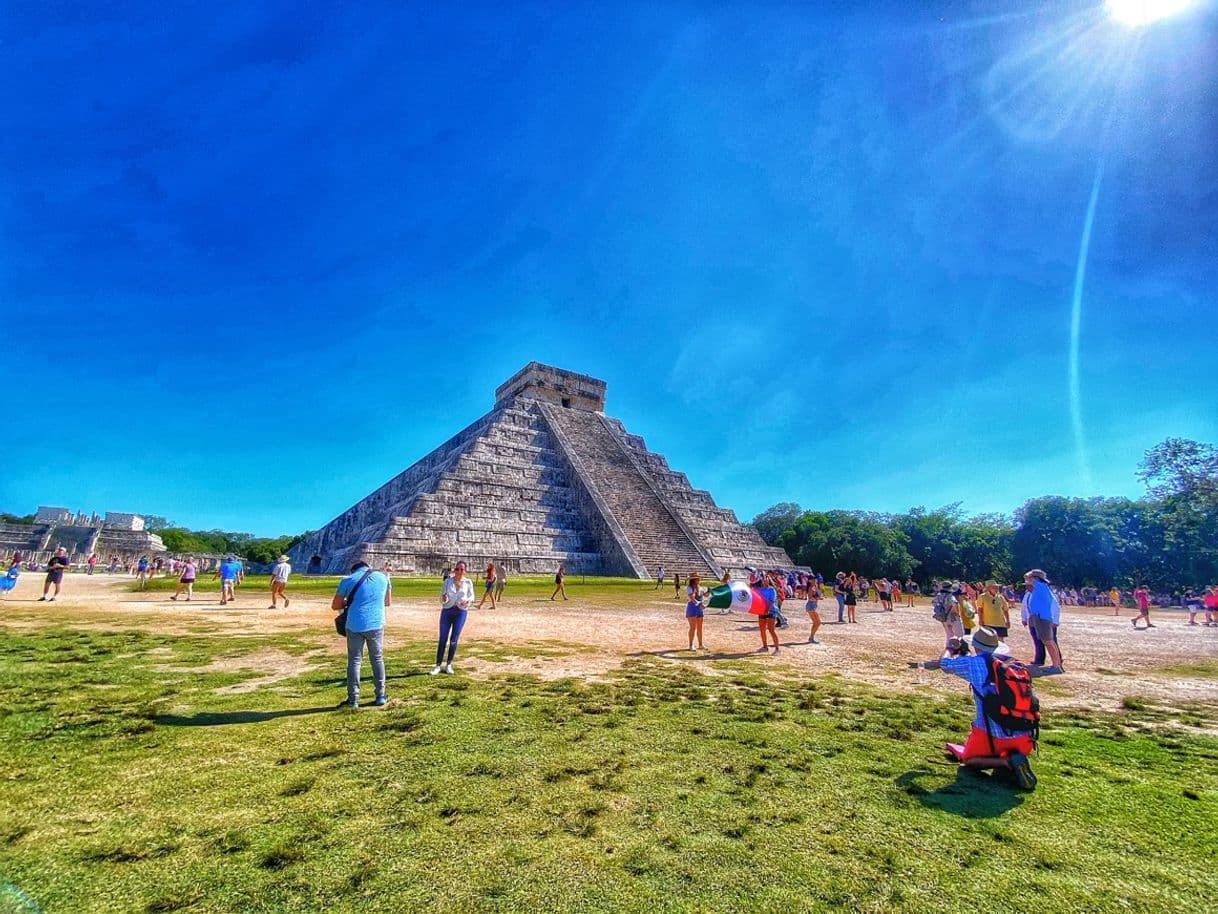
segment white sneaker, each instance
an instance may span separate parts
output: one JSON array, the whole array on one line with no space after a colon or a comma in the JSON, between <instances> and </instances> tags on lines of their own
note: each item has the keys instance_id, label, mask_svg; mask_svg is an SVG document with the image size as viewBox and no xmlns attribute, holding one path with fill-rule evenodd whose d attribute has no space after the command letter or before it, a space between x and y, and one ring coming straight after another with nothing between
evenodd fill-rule
<instances>
[{"instance_id":1,"label":"white sneaker","mask_svg":"<svg viewBox=\"0 0 1218 914\"><path fill-rule=\"evenodd\" d=\"M445 665L443 672L447 674L454 674L453 665L449 663Z\"/></svg>"},{"instance_id":2,"label":"white sneaker","mask_svg":"<svg viewBox=\"0 0 1218 914\"><path fill-rule=\"evenodd\" d=\"M442 667L443 666L439 665L434 666L429 675L433 675L432 676L440 674L442 671Z\"/></svg>"}]
</instances>

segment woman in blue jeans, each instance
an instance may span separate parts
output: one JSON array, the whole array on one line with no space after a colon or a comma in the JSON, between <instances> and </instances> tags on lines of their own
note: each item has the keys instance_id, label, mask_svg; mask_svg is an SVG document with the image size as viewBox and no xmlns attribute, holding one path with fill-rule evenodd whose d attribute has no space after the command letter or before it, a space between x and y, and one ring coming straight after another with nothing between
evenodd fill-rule
<instances>
[{"instance_id":1,"label":"woman in blue jeans","mask_svg":"<svg viewBox=\"0 0 1218 914\"><path fill-rule=\"evenodd\" d=\"M461 632L466 621L468 609L474 596L472 583L466 576L466 564L458 561L451 576L445 579L442 588L442 605L439 624L439 636L436 655L436 664L429 675L436 675L442 672L449 674L454 673L452 664Z\"/></svg>"}]
</instances>

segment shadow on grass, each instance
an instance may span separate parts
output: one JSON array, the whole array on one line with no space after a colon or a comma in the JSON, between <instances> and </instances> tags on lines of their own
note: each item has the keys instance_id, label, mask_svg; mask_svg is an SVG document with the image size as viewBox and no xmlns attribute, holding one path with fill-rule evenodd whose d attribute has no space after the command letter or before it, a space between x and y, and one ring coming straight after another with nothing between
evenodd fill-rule
<instances>
[{"instance_id":1,"label":"shadow on grass","mask_svg":"<svg viewBox=\"0 0 1218 914\"><path fill-rule=\"evenodd\" d=\"M894 783L925 806L967 818L992 818L1002 815L1023 802L1023 797L1002 773L992 774L975 770L962 765L957 768L955 780L930 791L919 782L925 778L938 778L937 773L927 768L912 769L897 778Z\"/></svg>"},{"instance_id":2,"label":"shadow on grass","mask_svg":"<svg viewBox=\"0 0 1218 914\"><path fill-rule=\"evenodd\" d=\"M330 712L334 711L334 706L329 705L322 707L315 707L262 712L263 711L204 712L188 716L176 715L159 715L152 719L155 724L170 726L219 726L263 722L275 719Z\"/></svg>"}]
</instances>

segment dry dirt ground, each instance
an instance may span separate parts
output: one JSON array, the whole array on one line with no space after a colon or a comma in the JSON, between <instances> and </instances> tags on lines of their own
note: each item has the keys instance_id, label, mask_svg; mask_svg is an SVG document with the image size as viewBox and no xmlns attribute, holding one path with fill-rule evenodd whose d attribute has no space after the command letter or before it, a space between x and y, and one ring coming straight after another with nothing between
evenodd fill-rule
<instances>
[{"instance_id":1,"label":"dry dirt ground","mask_svg":"<svg viewBox=\"0 0 1218 914\"><path fill-rule=\"evenodd\" d=\"M877 604L860 604L857 624L836 624L836 604L822 601L824 625L817 645L807 644L809 624L801 602L785 606L792 625L781 633L781 655L760 655L756 625L749 616L708 614L705 621L706 654L687 653L683 604L641 582L638 592L582 597L574 584L570 603L555 603L543 598L509 598L496 610L471 611L462 644L530 645L529 658L496 663L458 655L459 672L477 677L510 669L546 678L602 676L632 657L649 656L715 673L715 659L735 659L783 676L816 677L831 673L888 689L960 690L960 682L915 664L940 656L943 632L924 605L883 613ZM206 594L189 604L170 602L165 594L129 592L129 579L69 574L58 602L39 603L42 575L30 574L1 602L0 627L27 628L52 623L113 629L140 628L171 634L242 634L296 631L316 640L315 648L301 656L265 649L217 661L218 669L254 671L262 675L233 688L251 691L324 664L342 668L344 643L333 634L328 598L302 595L293 599L291 609L269 610L262 587L246 585L234 606L220 608L216 594ZM1038 690L1056 705L1118 711L1124 698L1135 696L1169 708L1203 707L1218 710L1218 627L1188 626L1183 612L1156 612L1154 630L1132 631L1129 608L1114 618L1111 610L1070 608L1064 613L1060 636L1067 673L1038 680ZM386 644L435 637L438 601L396 600L387 620ZM1030 660L1032 642L1017 623L1008 640L1015 656Z\"/></svg>"}]
</instances>

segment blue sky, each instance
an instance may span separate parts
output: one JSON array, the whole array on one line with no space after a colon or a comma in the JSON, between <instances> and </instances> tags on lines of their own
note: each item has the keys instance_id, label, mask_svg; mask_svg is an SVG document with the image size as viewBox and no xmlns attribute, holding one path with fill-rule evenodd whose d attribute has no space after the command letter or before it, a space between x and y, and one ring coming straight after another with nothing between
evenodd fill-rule
<instances>
[{"instance_id":1,"label":"blue sky","mask_svg":"<svg viewBox=\"0 0 1218 914\"><path fill-rule=\"evenodd\" d=\"M31 512L38 503L163 514L187 525L279 534L317 527L490 408L495 386L532 358L606 379L609 411L745 520L774 502L890 511L961 501L967 511L1008 511L1036 494L1139 494L1134 472L1143 451L1169 434L1218 441L1214 346L1218 277L1218 17L1213 2L1135 32L1108 20L1100 3L926 2L922 3L417 5L252 3L219 14L147 4L11 4L0 15L6 124L0 143L0 383L10 399L0 467L0 510ZM1072 291L1087 200L1104 161L1082 298L1079 385L1082 452L1072 430L1068 370Z\"/></svg>"}]
</instances>

